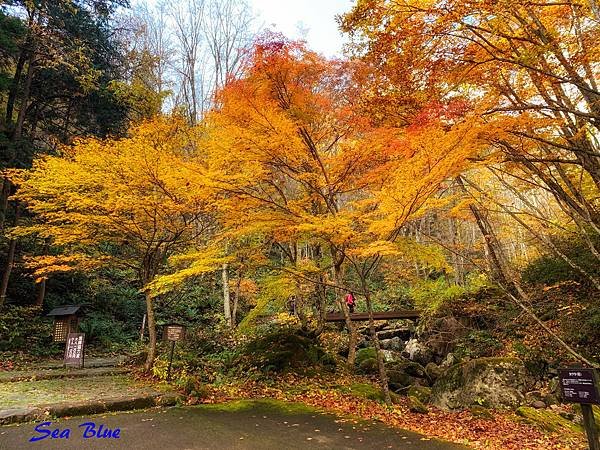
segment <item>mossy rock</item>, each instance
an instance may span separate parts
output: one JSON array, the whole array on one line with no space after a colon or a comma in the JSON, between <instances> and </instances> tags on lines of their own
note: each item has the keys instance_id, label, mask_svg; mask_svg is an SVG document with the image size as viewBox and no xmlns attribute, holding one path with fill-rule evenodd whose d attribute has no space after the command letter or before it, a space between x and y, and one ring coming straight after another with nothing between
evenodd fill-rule
<instances>
[{"instance_id":1,"label":"mossy rock","mask_svg":"<svg viewBox=\"0 0 600 450\"><path fill-rule=\"evenodd\" d=\"M592 408L595 421L596 425L600 430L600 406L594 405L593 404ZM574 410L577 414L582 415L582 410L580 405L578 404L574 404L573 407Z\"/></svg>"},{"instance_id":2,"label":"mossy rock","mask_svg":"<svg viewBox=\"0 0 600 450\"><path fill-rule=\"evenodd\" d=\"M404 372L409 375L414 377L421 378L427 378L426 370L423 366L417 363L404 358L403 359L389 364L390 369L399 371Z\"/></svg>"},{"instance_id":3,"label":"mossy rock","mask_svg":"<svg viewBox=\"0 0 600 450\"><path fill-rule=\"evenodd\" d=\"M362 362L368 359L377 359L377 354L375 348L369 347L368 348L364 348L360 349L356 352L355 365L360 366Z\"/></svg>"},{"instance_id":4,"label":"mossy rock","mask_svg":"<svg viewBox=\"0 0 600 450\"><path fill-rule=\"evenodd\" d=\"M383 402L385 401L383 393L380 388L370 384L366 383L354 383L348 386L344 386L339 388L341 392L353 395L357 397ZM402 403L402 398L397 394L390 392L390 397L393 404L398 404Z\"/></svg>"},{"instance_id":5,"label":"mossy rock","mask_svg":"<svg viewBox=\"0 0 600 450\"><path fill-rule=\"evenodd\" d=\"M426 414L430 411L428 409L417 397L413 396L408 396L409 402L409 410L412 412L422 414Z\"/></svg>"},{"instance_id":6,"label":"mossy rock","mask_svg":"<svg viewBox=\"0 0 600 450\"><path fill-rule=\"evenodd\" d=\"M429 362L425 367L425 371L429 379L433 382L437 380L444 372L445 369L439 366L432 362Z\"/></svg>"},{"instance_id":7,"label":"mossy rock","mask_svg":"<svg viewBox=\"0 0 600 450\"><path fill-rule=\"evenodd\" d=\"M553 394L548 394L544 396L543 400L545 404L549 406L554 405L558 405L560 402L557 396Z\"/></svg>"},{"instance_id":8,"label":"mossy rock","mask_svg":"<svg viewBox=\"0 0 600 450\"><path fill-rule=\"evenodd\" d=\"M292 368L296 369L311 366L323 366L328 368L335 365L335 360L311 339L294 333L287 330L283 330L261 336L245 345L238 357L232 360L231 365L237 369L244 370L254 367L258 367L264 372L281 372Z\"/></svg>"},{"instance_id":9,"label":"mossy rock","mask_svg":"<svg viewBox=\"0 0 600 450\"><path fill-rule=\"evenodd\" d=\"M411 384L411 377L405 373L400 371L394 370L388 370L387 372L388 380L388 384L390 388L396 391L406 387Z\"/></svg>"},{"instance_id":10,"label":"mossy rock","mask_svg":"<svg viewBox=\"0 0 600 450\"><path fill-rule=\"evenodd\" d=\"M409 397L415 397L424 403L428 403L431 397L431 389L427 387L421 386L410 386L407 393Z\"/></svg>"},{"instance_id":11,"label":"mossy rock","mask_svg":"<svg viewBox=\"0 0 600 450\"><path fill-rule=\"evenodd\" d=\"M467 408L474 405L484 406L494 408L516 408L524 402L524 395L529 379L523 362L516 358L479 358L455 365L448 369L435 383L432 389L432 403L443 409L454 409Z\"/></svg>"},{"instance_id":12,"label":"mossy rock","mask_svg":"<svg viewBox=\"0 0 600 450\"><path fill-rule=\"evenodd\" d=\"M573 434L582 433L583 429L581 426L574 423L549 410L540 410L527 406L522 406L516 409L516 413L530 422L549 432L555 432L559 431L562 433Z\"/></svg>"},{"instance_id":13,"label":"mossy rock","mask_svg":"<svg viewBox=\"0 0 600 450\"><path fill-rule=\"evenodd\" d=\"M393 404L402 404L402 397L398 394L394 392L389 392L391 400Z\"/></svg>"},{"instance_id":14,"label":"mossy rock","mask_svg":"<svg viewBox=\"0 0 600 450\"><path fill-rule=\"evenodd\" d=\"M382 391L378 388L370 384L366 383L354 383L342 390L358 397L369 399L369 400L384 401L384 397Z\"/></svg>"},{"instance_id":15,"label":"mossy rock","mask_svg":"<svg viewBox=\"0 0 600 450\"><path fill-rule=\"evenodd\" d=\"M374 374L378 373L378 364L376 359L374 358L369 358L362 361L361 362L359 366L359 370L361 373L368 374Z\"/></svg>"},{"instance_id":16,"label":"mossy rock","mask_svg":"<svg viewBox=\"0 0 600 450\"><path fill-rule=\"evenodd\" d=\"M488 419L493 419L493 414L486 408L482 406L476 405L469 407L469 410L473 416L477 418Z\"/></svg>"}]
</instances>

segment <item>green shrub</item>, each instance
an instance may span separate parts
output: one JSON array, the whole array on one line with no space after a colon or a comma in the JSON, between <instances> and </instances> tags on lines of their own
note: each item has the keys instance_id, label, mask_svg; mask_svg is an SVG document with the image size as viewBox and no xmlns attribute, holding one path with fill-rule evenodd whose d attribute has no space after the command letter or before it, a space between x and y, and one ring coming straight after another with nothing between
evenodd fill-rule
<instances>
[{"instance_id":1,"label":"green shrub","mask_svg":"<svg viewBox=\"0 0 600 450\"><path fill-rule=\"evenodd\" d=\"M285 329L258 336L240 347L238 357L232 360L235 368L239 370L258 369L263 372L282 372L292 369L300 369L319 366L329 369L335 368L335 359L319 346L315 340L299 335L294 330Z\"/></svg>"},{"instance_id":2,"label":"green shrub","mask_svg":"<svg viewBox=\"0 0 600 450\"><path fill-rule=\"evenodd\" d=\"M6 306L0 315L0 351L11 351L24 350L33 355L38 356L51 356L62 353L64 349L64 344L54 343L52 339L53 322L52 319L42 316L42 310L36 307Z\"/></svg>"},{"instance_id":3,"label":"green shrub","mask_svg":"<svg viewBox=\"0 0 600 450\"><path fill-rule=\"evenodd\" d=\"M498 350L502 349L503 347L502 343L488 330L474 330L469 333L458 341L455 352L460 357L468 356L472 358L477 358L494 356Z\"/></svg>"},{"instance_id":4,"label":"green shrub","mask_svg":"<svg viewBox=\"0 0 600 450\"><path fill-rule=\"evenodd\" d=\"M522 280L529 284L553 285L560 282L573 281L585 285L590 285L590 281L578 271L574 269L563 259L557 256L553 253L548 253L531 262L522 272ZM554 244L570 259L589 273L595 276L600 276L600 267L596 258L591 252L587 244L579 240L574 239L567 237L554 238ZM600 239L597 237L593 238L597 247L600 243Z\"/></svg>"}]
</instances>

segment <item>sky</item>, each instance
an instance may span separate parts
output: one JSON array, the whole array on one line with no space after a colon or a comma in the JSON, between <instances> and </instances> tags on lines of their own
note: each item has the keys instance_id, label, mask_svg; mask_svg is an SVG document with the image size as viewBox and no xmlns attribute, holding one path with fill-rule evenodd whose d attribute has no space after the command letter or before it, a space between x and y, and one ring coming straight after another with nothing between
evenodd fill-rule
<instances>
[{"instance_id":1,"label":"sky","mask_svg":"<svg viewBox=\"0 0 600 450\"><path fill-rule=\"evenodd\" d=\"M341 56L344 39L338 28L335 19L335 15L350 11L356 0L246 0L258 17L257 22L259 26L281 32L290 39L302 39L306 40L310 49L318 52L327 57ZM144 0L131 0L133 5L144 2ZM145 2L151 5L157 2L157 0L145 0ZM183 3L187 0L179 0Z\"/></svg>"},{"instance_id":2,"label":"sky","mask_svg":"<svg viewBox=\"0 0 600 450\"><path fill-rule=\"evenodd\" d=\"M259 21L264 23L265 27L281 32L289 38L304 38L308 43L309 48L323 54L328 57L341 56L344 39L337 27L335 15L349 11L355 2L351 0L247 0L259 17Z\"/></svg>"}]
</instances>

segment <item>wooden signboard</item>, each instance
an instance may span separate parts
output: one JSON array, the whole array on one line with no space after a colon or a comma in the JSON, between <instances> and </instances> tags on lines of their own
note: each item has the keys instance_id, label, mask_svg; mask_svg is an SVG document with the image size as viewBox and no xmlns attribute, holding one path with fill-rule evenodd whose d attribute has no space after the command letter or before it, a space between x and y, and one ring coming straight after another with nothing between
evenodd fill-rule
<instances>
[{"instance_id":1,"label":"wooden signboard","mask_svg":"<svg viewBox=\"0 0 600 450\"><path fill-rule=\"evenodd\" d=\"M185 335L185 328L183 325L172 323L164 326L163 333L163 339L171 342L171 346L167 374L167 381L170 381L171 377L171 372L175 343L184 339Z\"/></svg>"},{"instance_id":2,"label":"wooden signboard","mask_svg":"<svg viewBox=\"0 0 600 450\"><path fill-rule=\"evenodd\" d=\"M559 369L559 378L562 395L564 402L579 403L582 411L584 426L587 436L590 450L600 450L600 442L592 407L593 404L600 404L600 397L598 393L598 377L596 371L590 368L569 368L565 369Z\"/></svg>"},{"instance_id":3,"label":"wooden signboard","mask_svg":"<svg viewBox=\"0 0 600 450\"><path fill-rule=\"evenodd\" d=\"M560 385L564 402L591 404L600 404L600 398L598 394L597 381L596 375L594 369L586 368L575 368L571 369L559 369L559 375Z\"/></svg>"},{"instance_id":4,"label":"wooden signboard","mask_svg":"<svg viewBox=\"0 0 600 450\"><path fill-rule=\"evenodd\" d=\"M64 358L64 362L65 366L69 365L72 366L76 366L83 369L84 363L84 357L85 333L69 333L66 340L66 344Z\"/></svg>"},{"instance_id":5,"label":"wooden signboard","mask_svg":"<svg viewBox=\"0 0 600 450\"><path fill-rule=\"evenodd\" d=\"M164 336L165 340L172 341L180 341L184 339L185 333L185 328L183 325L171 324L165 326Z\"/></svg>"}]
</instances>

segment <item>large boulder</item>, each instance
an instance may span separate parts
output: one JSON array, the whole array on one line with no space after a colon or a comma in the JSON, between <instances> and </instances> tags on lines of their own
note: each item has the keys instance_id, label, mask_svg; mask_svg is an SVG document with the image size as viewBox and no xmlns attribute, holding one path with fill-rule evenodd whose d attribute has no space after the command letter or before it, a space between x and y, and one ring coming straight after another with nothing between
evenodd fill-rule
<instances>
[{"instance_id":1,"label":"large boulder","mask_svg":"<svg viewBox=\"0 0 600 450\"><path fill-rule=\"evenodd\" d=\"M427 375L427 376L431 382L434 382L444 373L445 369L439 366L432 362L429 362L425 367L425 371Z\"/></svg>"},{"instance_id":2,"label":"large boulder","mask_svg":"<svg viewBox=\"0 0 600 450\"><path fill-rule=\"evenodd\" d=\"M388 339L384 339L380 340L381 347L382 349L394 351L401 352L404 350L404 343L401 339L401 338L396 336Z\"/></svg>"},{"instance_id":3,"label":"large boulder","mask_svg":"<svg viewBox=\"0 0 600 450\"><path fill-rule=\"evenodd\" d=\"M446 354L455 350L456 345L460 338L468 334L471 327L466 318L459 319L451 316L437 318L433 323L428 326L428 330L418 337L429 348L438 360L443 358Z\"/></svg>"},{"instance_id":4,"label":"large boulder","mask_svg":"<svg viewBox=\"0 0 600 450\"><path fill-rule=\"evenodd\" d=\"M410 386L406 393L410 397L415 397L425 404L429 402L431 398L431 390L429 387L419 386Z\"/></svg>"},{"instance_id":5,"label":"large boulder","mask_svg":"<svg viewBox=\"0 0 600 450\"><path fill-rule=\"evenodd\" d=\"M396 370L387 370L388 383L389 387L392 391L396 392L400 392L406 390L406 388L412 384L413 378L407 374L403 372Z\"/></svg>"},{"instance_id":6,"label":"large boulder","mask_svg":"<svg viewBox=\"0 0 600 450\"><path fill-rule=\"evenodd\" d=\"M380 340L390 339L395 337L399 338L406 342L411 336L413 332L412 328L406 327L395 327L393 328L386 328L382 330L377 332L377 335Z\"/></svg>"},{"instance_id":7,"label":"large boulder","mask_svg":"<svg viewBox=\"0 0 600 450\"><path fill-rule=\"evenodd\" d=\"M424 367L418 363L409 360L404 358L400 358L402 359L397 359L386 364L390 368L404 372L411 376L419 378L428 378Z\"/></svg>"},{"instance_id":8,"label":"large boulder","mask_svg":"<svg viewBox=\"0 0 600 450\"><path fill-rule=\"evenodd\" d=\"M359 373L370 375L377 374L378 372L378 364L377 359L373 358L369 358L361 361L358 368Z\"/></svg>"},{"instance_id":9,"label":"large boulder","mask_svg":"<svg viewBox=\"0 0 600 450\"><path fill-rule=\"evenodd\" d=\"M460 409L478 405L493 408L516 408L524 402L524 397L529 381L525 367L522 361L516 358L479 358L455 365L447 370L435 383L432 390L432 403L443 409Z\"/></svg>"},{"instance_id":10,"label":"large boulder","mask_svg":"<svg viewBox=\"0 0 600 450\"><path fill-rule=\"evenodd\" d=\"M365 348L363 348L359 349L356 353L355 360L356 365L360 366L363 361L369 359L376 359L377 357L376 351L375 348L369 347Z\"/></svg>"},{"instance_id":11,"label":"large boulder","mask_svg":"<svg viewBox=\"0 0 600 450\"><path fill-rule=\"evenodd\" d=\"M393 365L394 365L405 360L402 356L400 352L396 352L391 350L382 350L382 353L386 366Z\"/></svg>"},{"instance_id":12,"label":"large boulder","mask_svg":"<svg viewBox=\"0 0 600 450\"><path fill-rule=\"evenodd\" d=\"M258 368L265 372L275 372L275 373L320 366L332 371L335 367L335 359L320 346L316 340L297 334L289 330L281 330L262 335L246 343L238 356L231 361L231 367L241 371L245 371Z\"/></svg>"},{"instance_id":13,"label":"large boulder","mask_svg":"<svg viewBox=\"0 0 600 450\"><path fill-rule=\"evenodd\" d=\"M402 355L407 358L424 366L433 361L433 354L429 348L420 342L416 339L410 339L406 344Z\"/></svg>"}]
</instances>

